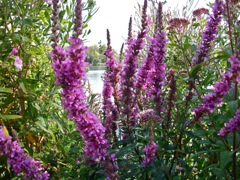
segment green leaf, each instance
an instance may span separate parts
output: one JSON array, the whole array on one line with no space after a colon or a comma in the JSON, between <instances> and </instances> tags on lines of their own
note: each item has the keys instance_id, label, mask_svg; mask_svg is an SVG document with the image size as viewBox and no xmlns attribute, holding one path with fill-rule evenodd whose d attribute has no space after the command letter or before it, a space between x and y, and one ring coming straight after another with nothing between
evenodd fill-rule
<instances>
[{"instance_id":1,"label":"green leaf","mask_svg":"<svg viewBox=\"0 0 240 180\"><path fill-rule=\"evenodd\" d=\"M22 116L18 115L0 115L1 119L6 120L13 120L22 118Z\"/></svg>"},{"instance_id":2,"label":"green leaf","mask_svg":"<svg viewBox=\"0 0 240 180\"><path fill-rule=\"evenodd\" d=\"M31 27L33 24L31 19L27 18L23 20L23 25Z\"/></svg>"},{"instance_id":3,"label":"green leaf","mask_svg":"<svg viewBox=\"0 0 240 180\"><path fill-rule=\"evenodd\" d=\"M20 82L19 84L23 92L26 93L26 89L23 83L24 82Z\"/></svg>"},{"instance_id":4,"label":"green leaf","mask_svg":"<svg viewBox=\"0 0 240 180\"><path fill-rule=\"evenodd\" d=\"M135 147L135 145L133 144L129 144L131 145L127 145L127 146L120 149L118 153L117 151L116 157L121 157L127 154L128 153L133 151Z\"/></svg>"},{"instance_id":5,"label":"green leaf","mask_svg":"<svg viewBox=\"0 0 240 180\"><path fill-rule=\"evenodd\" d=\"M46 132L50 134L54 134L53 133L50 129L46 129L46 126L45 128L41 121L38 121L34 123L41 129Z\"/></svg>"},{"instance_id":6,"label":"green leaf","mask_svg":"<svg viewBox=\"0 0 240 180\"><path fill-rule=\"evenodd\" d=\"M196 27L200 26L200 23L193 23L192 27L193 26Z\"/></svg>"},{"instance_id":7,"label":"green leaf","mask_svg":"<svg viewBox=\"0 0 240 180\"><path fill-rule=\"evenodd\" d=\"M187 43L183 44L183 50L187 50L190 46L191 48L191 44Z\"/></svg>"},{"instance_id":8,"label":"green leaf","mask_svg":"<svg viewBox=\"0 0 240 180\"><path fill-rule=\"evenodd\" d=\"M8 93L12 93L12 90L9 88L0 87L0 92Z\"/></svg>"},{"instance_id":9,"label":"green leaf","mask_svg":"<svg viewBox=\"0 0 240 180\"><path fill-rule=\"evenodd\" d=\"M220 168L223 170L228 163L232 162L232 152L230 151L224 151L220 153Z\"/></svg>"},{"instance_id":10,"label":"green leaf","mask_svg":"<svg viewBox=\"0 0 240 180\"><path fill-rule=\"evenodd\" d=\"M235 114L237 110L238 104L238 100L233 101L227 102L228 107L232 117L236 115Z\"/></svg>"},{"instance_id":11,"label":"green leaf","mask_svg":"<svg viewBox=\"0 0 240 180\"><path fill-rule=\"evenodd\" d=\"M60 131L64 134L64 132L63 128L66 128L66 126L62 120L57 117L54 113L51 113L51 116L53 119L57 124Z\"/></svg>"},{"instance_id":12,"label":"green leaf","mask_svg":"<svg viewBox=\"0 0 240 180\"><path fill-rule=\"evenodd\" d=\"M190 169L186 162L182 159L181 158L177 158L179 163L180 163L182 167L184 167L188 175L190 173Z\"/></svg>"},{"instance_id":13,"label":"green leaf","mask_svg":"<svg viewBox=\"0 0 240 180\"><path fill-rule=\"evenodd\" d=\"M198 138L200 136L197 136L194 132L188 131L186 131L182 132L192 138Z\"/></svg>"},{"instance_id":14,"label":"green leaf","mask_svg":"<svg viewBox=\"0 0 240 180\"><path fill-rule=\"evenodd\" d=\"M190 76L191 78L195 78L198 73L202 68L202 65L200 64L198 64L194 66L190 71Z\"/></svg>"}]
</instances>

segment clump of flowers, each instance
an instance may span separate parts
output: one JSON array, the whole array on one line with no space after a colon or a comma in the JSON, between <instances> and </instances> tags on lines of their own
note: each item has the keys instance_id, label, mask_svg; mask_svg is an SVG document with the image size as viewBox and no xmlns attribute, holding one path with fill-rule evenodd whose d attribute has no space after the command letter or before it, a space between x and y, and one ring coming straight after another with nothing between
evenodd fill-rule
<instances>
[{"instance_id":1,"label":"clump of flowers","mask_svg":"<svg viewBox=\"0 0 240 180\"><path fill-rule=\"evenodd\" d=\"M199 8L193 11L193 15L197 17L201 17L201 15L206 14L210 13L209 12L209 10L205 8Z\"/></svg>"},{"instance_id":2,"label":"clump of flowers","mask_svg":"<svg viewBox=\"0 0 240 180\"><path fill-rule=\"evenodd\" d=\"M0 126L0 153L8 158L8 163L14 172L18 175L23 172L24 174L24 179L43 180L48 180L49 178L49 174L44 169L43 165L38 161L32 158L26 153L24 151L21 147L17 141L12 141L12 137L11 136L7 136L4 134L4 130L2 126Z\"/></svg>"},{"instance_id":3,"label":"clump of flowers","mask_svg":"<svg viewBox=\"0 0 240 180\"><path fill-rule=\"evenodd\" d=\"M190 23L187 19L183 18L174 18L170 19L168 23L169 23L169 25L168 29L174 29L183 28L187 27Z\"/></svg>"},{"instance_id":4,"label":"clump of flowers","mask_svg":"<svg viewBox=\"0 0 240 180\"><path fill-rule=\"evenodd\" d=\"M151 164L154 159L155 159L155 155L157 151L158 147L155 143L155 142L152 141L150 142L144 147L143 151L145 154L144 160L143 161L143 165L145 166Z\"/></svg>"},{"instance_id":5,"label":"clump of flowers","mask_svg":"<svg viewBox=\"0 0 240 180\"><path fill-rule=\"evenodd\" d=\"M236 131L240 125L240 112L239 108L236 112L236 116L229 120L229 122L225 123L223 129L222 127L218 135L221 136L226 136L228 133Z\"/></svg>"},{"instance_id":6,"label":"clump of flowers","mask_svg":"<svg viewBox=\"0 0 240 180\"><path fill-rule=\"evenodd\" d=\"M146 109L148 110L141 111L137 116L139 119L139 124L145 123L150 121L157 122L162 122L162 119L157 115L156 114L153 109Z\"/></svg>"},{"instance_id":7,"label":"clump of flowers","mask_svg":"<svg viewBox=\"0 0 240 180\"><path fill-rule=\"evenodd\" d=\"M210 44L215 40L218 30L218 25L221 21L222 19L222 15L224 11L224 4L222 1L218 0L216 0L213 6L213 13L209 16L207 24L205 29L202 35L201 42L199 46L198 47L197 53L197 57L193 58L193 60L192 60L194 64L199 64L203 62L208 55L212 45Z\"/></svg>"}]
</instances>

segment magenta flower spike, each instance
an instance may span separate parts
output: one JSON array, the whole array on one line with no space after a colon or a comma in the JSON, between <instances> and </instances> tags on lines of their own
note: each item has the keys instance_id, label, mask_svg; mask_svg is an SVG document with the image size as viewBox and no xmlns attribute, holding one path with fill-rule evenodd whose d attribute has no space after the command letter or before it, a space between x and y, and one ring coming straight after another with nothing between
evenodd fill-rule
<instances>
[{"instance_id":1,"label":"magenta flower spike","mask_svg":"<svg viewBox=\"0 0 240 180\"><path fill-rule=\"evenodd\" d=\"M120 65L119 65L114 57L114 52L113 54L112 48L110 44L110 34L108 30L107 31L107 36L108 44L107 48L105 52L106 59L106 70L104 76L104 82L102 96L103 94L103 106L102 108L104 112L104 126L106 129L106 137L111 137L111 133L114 137L115 141L117 141L116 130L117 130L117 126L115 122L113 121L116 121L118 117L118 113L117 108L113 103L111 99L114 96L115 104L118 103L118 97L119 99L118 92L119 92L118 88Z\"/></svg>"},{"instance_id":2,"label":"magenta flower spike","mask_svg":"<svg viewBox=\"0 0 240 180\"><path fill-rule=\"evenodd\" d=\"M152 99L155 103L155 110L160 116L160 113L165 111L164 106L163 108L162 91L161 93L162 88L165 84L166 79L165 75L165 71L166 65L164 62L166 51L165 49L167 40L166 38L166 34L165 32L161 32L157 34L156 34L153 39L152 38L151 44L153 51L152 60L153 58L153 65L151 70L149 73L147 81L148 81L149 85L150 88L148 88L147 93L151 100Z\"/></svg>"},{"instance_id":3,"label":"magenta flower spike","mask_svg":"<svg viewBox=\"0 0 240 180\"><path fill-rule=\"evenodd\" d=\"M155 142L152 141L150 142L144 147L143 151L145 154L144 160L143 161L143 165L145 166L150 165L155 158L155 157L158 147L155 143Z\"/></svg>"},{"instance_id":4,"label":"magenta flower spike","mask_svg":"<svg viewBox=\"0 0 240 180\"><path fill-rule=\"evenodd\" d=\"M113 89L113 93L112 94L114 98L115 105L119 108L119 101L120 95L119 88L120 74L121 66L117 61L114 56L114 53L111 46L110 39L110 34L108 29L107 32L107 42L108 40L107 48L104 54L105 54L106 58L107 58L106 63L107 70L106 71L110 81L111 85Z\"/></svg>"},{"instance_id":5,"label":"magenta flower spike","mask_svg":"<svg viewBox=\"0 0 240 180\"><path fill-rule=\"evenodd\" d=\"M54 43L53 45L53 49L50 55L52 59L52 66L55 72L56 78L57 78L56 83L61 85L62 89L62 103L64 107L68 112L68 118L73 119L77 125L77 129L83 137L85 144L85 152L88 157L92 161L97 162L101 161L105 161L107 157L107 153L109 146L108 141L104 138L105 133L105 129L101 123L99 118L92 112L88 108L86 101L86 97L84 93L84 82L86 78L86 73L85 68L87 64L85 61L87 47L84 45L82 40L77 37L81 34L81 0L77 0L77 6L75 24L74 28L75 32L74 37L69 38L70 46L65 50L56 44L58 42L56 39L57 35L53 39ZM58 3L53 2L54 7L54 11L58 11L55 7ZM57 17L53 17L52 19L57 19ZM53 31L56 35L56 31Z\"/></svg>"},{"instance_id":6,"label":"magenta flower spike","mask_svg":"<svg viewBox=\"0 0 240 180\"><path fill-rule=\"evenodd\" d=\"M209 94L204 96L204 100L203 104L199 106L195 109L193 111L195 114L195 121L199 121L205 114L210 113L212 113L216 108L218 104L219 106L222 102L223 97L228 93L231 88L231 82L239 82L240 76L240 61L235 54L227 60L230 62L231 67L229 68L227 73L223 73L221 78L220 81L216 82L213 89L213 92Z\"/></svg>"},{"instance_id":7,"label":"magenta flower spike","mask_svg":"<svg viewBox=\"0 0 240 180\"><path fill-rule=\"evenodd\" d=\"M240 81L240 60L238 56L237 55L233 55L232 57L227 60L230 62L231 68L230 66L229 70L233 75L232 79L237 82L239 83Z\"/></svg>"},{"instance_id":8,"label":"magenta flower spike","mask_svg":"<svg viewBox=\"0 0 240 180\"><path fill-rule=\"evenodd\" d=\"M236 112L236 116L230 119L229 122L225 123L223 128L220 129L222 130L220 130L218 135L221 136L225 136L229 133L232 132L232 133L237 130L239 129L240 123L240 110L239 108Z\"/></svg>"},{"instance_id":9,"label":"magenta flower spike","mask_svg":"<svg viewBox=\"0 0 240 180\"><path fill-rule=\"evenodd\" d=\"M135 83L137 68L137 63L140 52L143 48L145 43L144 42L144 38L145 38L148 31L147 25L148 25L146 12L147 6L147 0L145 0L144 3L142 14L142 28L140 32L138 34L137 39L134 39L131 35L131 20L130 18L129 32L129 36L126 44L128 45L125 55L122 72L121 73L121 96L123 104L122 113L126 115L127 119L126 120L127 126L134 126L135 124L137 112L137 107L135 97Z\"/></svg>"},{"instance_id":10,"label":"magenta flower spike","mask_svg":"<svg viewBox=\"0 0 240 180\"><path fill-rule=\"evenodd\" d=\"M218 82L215 83L213 90L213 92L209 94L204 96L204 103L192 111L195 113L195 121L199 121L205 114L212 113L216 108L218 104L219 106L222 102L223 97L227 94L231 87L231 80L232 74L230 73L223 73L222 75L222 79Z\"/></svg>"},{"instance_id":11,"label":"magenta flower spike","mask_svg":"<svg viewBox=\"0 0 240 180\"><path fill-rule=\"evenodd\" d=\"M86 78L86 74L85 67L87 64L84 60L86 56L85 52L87 48L83 44L82 40L73 38L68 39L71 44L67 51L57 46L56 45L51 54L53 61L52 65L56 75L57 79L57 83L61 85L62 89L63 104L64 108L68 111L68 118L73 119L77 125L77 129L83 137L86 144L85 149L85 153L94 160L98 161L101 160L105 160L107 152L109 146L107 141L104 137L105 129L100 122L99 118L92 112L88 109L85 96L83 87L84 85L84 81Z\"/></svg>"},{"instance_id":12,"label":"magenta flower spike","mask_svg":"<svg viewBox=\"0 0 240 180\"><path fill-rule=\"evenodd\" d=\"M29 157L30 156L26 153L24 151L18 143L17 141L12 141L12 137L10 136L5 136L4 133L2 126L0 126L0 152L5 156L8 158L8 163L12 170L18 175L23 172L24 174L24 179L43 180L48 180L49 178L49 174L44 169L43 165L38 161L33 158Z\"/></svg>"},{"instance_id":13,"label":"magenta flower spike","mask_svg":"<svg viewBox=\"0 0 240 180\"><path fill-rule=\"evenodd\" d=\"M192 60L194 64L199 64L204 62L205 58L207 58L208 55L212 45L211 44L215 39L218 32L218 28L219 28L218 24L220 23L222 19L222 15L224 11L224 3L220 0L216 0L213 6L212 13L209 17L208 20L206 27L202 35L201 42L198 48L197 53L197 57L193 58Z\"/></svg>"},{"instance_id":14,"label":"magenta flower spike","mask_svg":"<svg viewBox=\"0 0 240 180\"><path fill-rule=\"evenodd\" d=\"M165 76L165 69L166 65L164 62L166 54L166 49L165 51L167 41L166 37L166 33L162 31L162 5L163 4L159 3L158 15L156 23L155 32L154 36L150 40L150 46L148 47L149 51L148 52L147 57L143 62L141 67L140 68L138 75L136 86L140 88L146 89L147 99L149 98L154 101L155 105L155 110L159 116L161 112L164 112L164 110L161 91L163 86L164 86L166 77Z\"/></svg>"}]
</instances>

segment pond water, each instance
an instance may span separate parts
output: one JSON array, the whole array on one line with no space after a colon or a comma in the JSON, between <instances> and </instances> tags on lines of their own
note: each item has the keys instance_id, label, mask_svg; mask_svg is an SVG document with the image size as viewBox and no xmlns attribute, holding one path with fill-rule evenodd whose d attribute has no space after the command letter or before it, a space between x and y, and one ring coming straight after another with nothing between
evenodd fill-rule
<instances>
[{"instance_id":1,"label":"pond water","mask_svg":"<svg viewBox=\"0 0 240 180\"><path fill-rule=\"evenodd\" d=\"M92 66L94 67L90 67L88 72L87 72L86 76L90 83L92 91L94 92L92 93L102 93L103 85L103 76L105 71L105 67L103 66L94 66L96 67Z\"/></svg>"}]
</instances>

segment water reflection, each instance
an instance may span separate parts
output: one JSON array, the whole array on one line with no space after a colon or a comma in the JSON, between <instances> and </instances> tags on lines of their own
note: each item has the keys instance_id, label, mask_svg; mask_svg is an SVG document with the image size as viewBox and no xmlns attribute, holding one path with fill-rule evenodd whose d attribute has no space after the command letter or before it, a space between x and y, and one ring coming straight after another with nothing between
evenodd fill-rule
<instances>
[{"instance_id":1,"label":"water reflection","mask_svg":"<svg viewBox=\"0 0 240 180\"><path fill-rule=\"evenodd\" d=\"M102 93L103 85L103 79L104 71L106 70L89 70L86 75L86 76L89 81L91 85L91 90L92 88L93 93Z\"/></svg>"}]
</instances>

